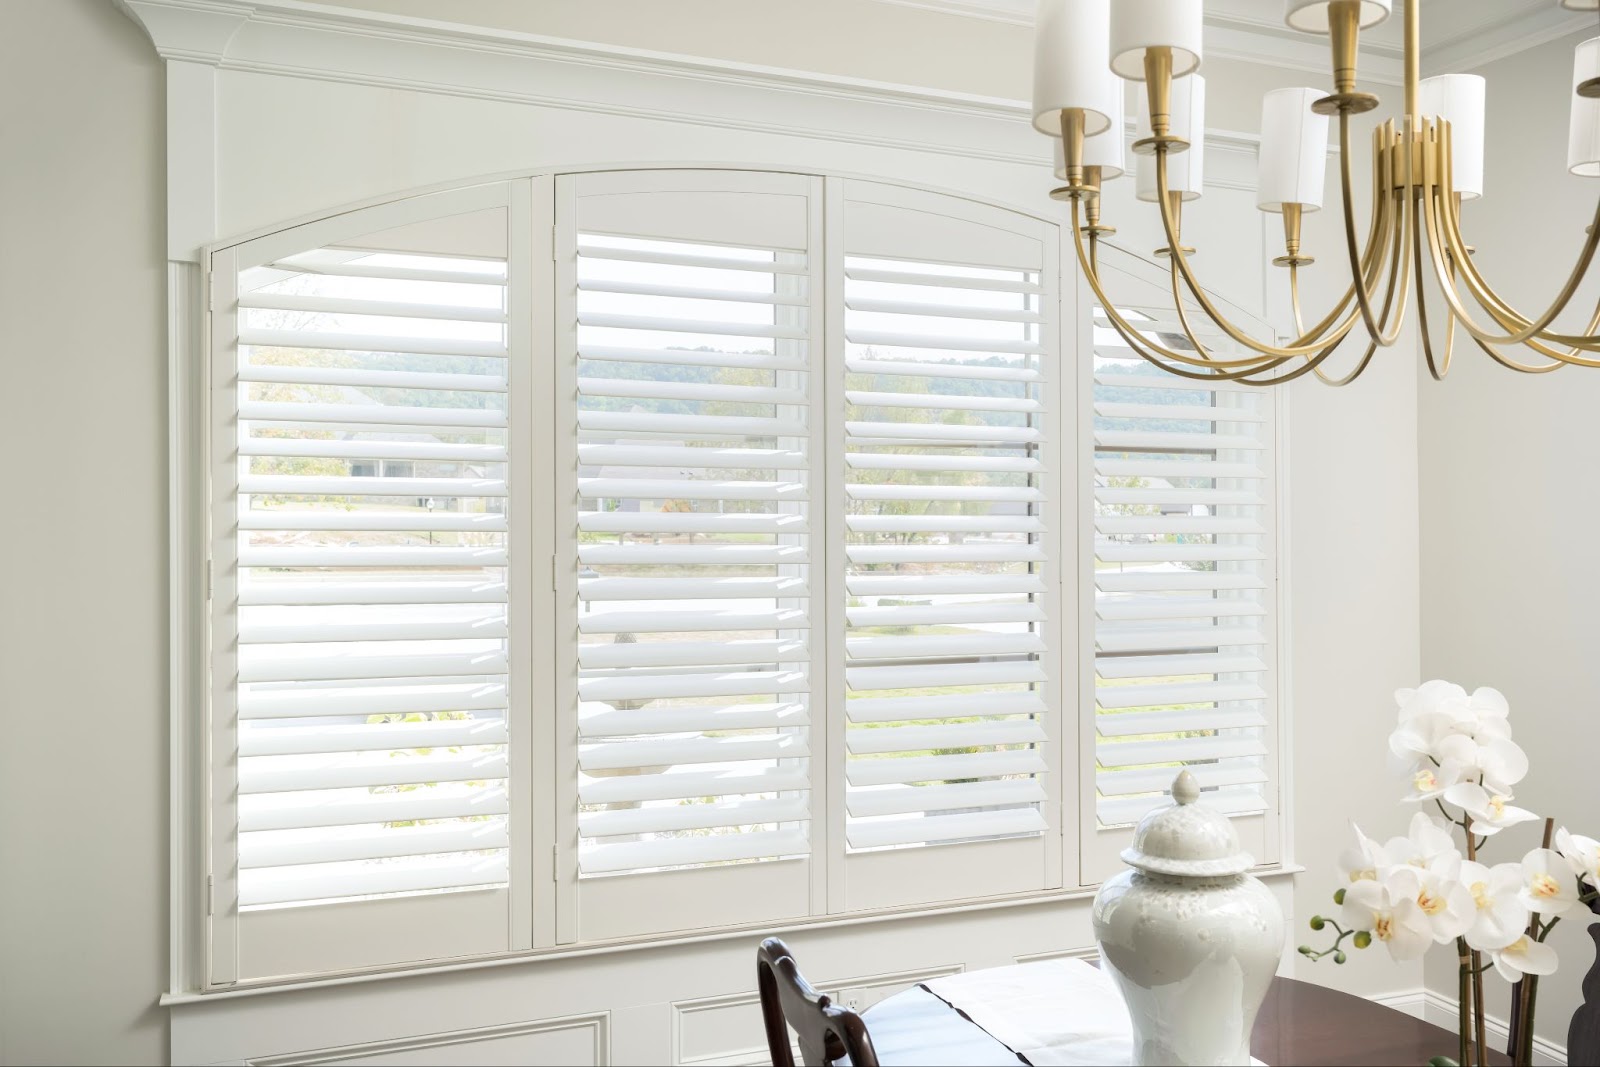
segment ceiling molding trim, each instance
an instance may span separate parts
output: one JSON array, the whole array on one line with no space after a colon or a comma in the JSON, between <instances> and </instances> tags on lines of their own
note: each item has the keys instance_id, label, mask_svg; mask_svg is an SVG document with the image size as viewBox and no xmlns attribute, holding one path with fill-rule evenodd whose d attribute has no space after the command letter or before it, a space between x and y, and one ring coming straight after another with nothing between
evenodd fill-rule
<instances>
[{"instance_id":1,"label":"ceiling molding trim","mask_svg":"<svg viewBox=\"0 0 1600 1067\"><path fill-rule=\"evenodd\" d=\"M1326 41L1290 31L1265 30L1253 21L1237 20L1230 17L1207 17L1205 45L1207 58L1234 61L1301 72L1324 71L1331 62ZM1360 77L1363 82L1393 86L1402 84L1403 60L1388 49L1362 49Z\"/></svg>"},{"instance_id":2,"label":"ceiling molding trim","mask_svg":"<svg viewBox=\"0 0 1600 1067\"><path fill-rule=\"evenodd\" d=\"M1031 11L1031 3L1020 4L1011 0L881 0L881 2L943 14L954 15L1007 24L1031 27L1034 21Z\"/></svg>"},{"instance_id":3,"label":"ceiling molding trim","mask_svg":"<svg viewBox=\"0 0 1600 1067\"><path fill-rule=\"evenodd\" d=\"M1526 10L1490 24L1480 26L1472 33L1454 39L1424 53L1426 75L1470 70L1491 62L1517 54L1586 29L1599 32L1594 16L1568 11L1552 4L1539 3L1534 10Z\"/></svg>"},{"instance_id":4,"label":"ceiling molding trim","mask_svg":"<svg viewBox=\"0 0 1600 1067\"><path fill-rule=\"evenodd\" d=\"M1451 0L1449 30L1430 36L1424 27L1424 75L1467 70L1529 49L1597 24L1592 16L1567 11L1546 0L1525 0L1507 13L1507 0ZM1326 40L1292 30L1279 21L1244 13L1237 2L1223 10L1209 9L1205 16L1207 55L1211 57L1278 68L1326 73L1329 58ZM877 0L881 3L1020 26L1032 26L1032 0ZM1395 25L1386 25L1381 39L1366 33L1361 42L1362 80L1384 85L1403 84L1403 54ZM1436 5L1427 9L1424 14L1438 14Z\"/></svg>"}]
</instances>

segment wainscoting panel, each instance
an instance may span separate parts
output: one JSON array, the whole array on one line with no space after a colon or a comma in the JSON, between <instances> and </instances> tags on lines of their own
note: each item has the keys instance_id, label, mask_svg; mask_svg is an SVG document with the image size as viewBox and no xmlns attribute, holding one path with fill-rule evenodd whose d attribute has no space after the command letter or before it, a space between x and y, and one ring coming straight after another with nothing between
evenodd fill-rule
<instances>
[{"instance_id":1,"label":"wainscoting panel","mask_svg":"<svg viewBox=\"0 0 1600 1067\"><path fill-rule=\"evenodd\" d=\"M610 1020L607 1012L598 1014L465 1030L250 1060L250 1067L301 1067L305 1065L395 1065L399 1067L447 1067L454 1064L509 1065L536 1063L574 1065L610 1064L609 1045Z\"/></svg>"}]
</instances>

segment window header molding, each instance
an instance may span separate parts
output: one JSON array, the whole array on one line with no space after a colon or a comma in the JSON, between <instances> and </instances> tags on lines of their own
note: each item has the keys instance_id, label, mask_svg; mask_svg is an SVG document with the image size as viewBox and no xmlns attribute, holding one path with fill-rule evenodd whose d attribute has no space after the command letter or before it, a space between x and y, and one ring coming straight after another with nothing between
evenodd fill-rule
<instances>
[{"instance_id":1,"label":"window header molding","mask_svg":"<svg viewBox=\"0 0 1600 1067\"><path fill-rule=\"evenodd\" d=\"M117 5L146 31L168 67L168 259L198 262L201 247L217 244L218 75L227 72L262 74L469 98L919 152L1043 169L1048 163L1031 135L1028 102L571 40L404 16L364 13L285 0L116 0ZM1215 129L1206 131L1213 154L1207 184L1217 188L1254 189L1258 135ZM517 173L551 169L541 159ZM388 188L384 200L404 193Z\"/></svg>"}]
</instances>

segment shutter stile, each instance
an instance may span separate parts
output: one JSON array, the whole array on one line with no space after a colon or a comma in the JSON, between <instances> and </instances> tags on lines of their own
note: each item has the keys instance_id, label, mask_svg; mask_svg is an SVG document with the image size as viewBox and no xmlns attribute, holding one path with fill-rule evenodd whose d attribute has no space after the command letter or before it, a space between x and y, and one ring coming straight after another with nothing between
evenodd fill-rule
<instances>
[{"instance_id":1,"label":"shutter stile","mask_svg":"<svg viewBox=\"0 0 1600 1067\"><path fill-rule=\"evenodd\" d=\"M809 855L811 696L809 599L811 528L810 270L805 249L736 247L696 241L635 238L583 231L576 237L578 718L578 870L584 878L755 862Z\"/></svg>"},{"instance_id":2,"label":"shutter stile","mask_svg":"<svg viewBox=\"0 0 1600 1067\"><path fill-rule=\"evenodd\" d=\"M1231 816L1267 812L1271 587L1269 531L1273 399L1267 391L1171 377L1151 368L1125 347L1097 308L1094 335L1095 654L1097 823L1102 827L1130 825L1161 803L1177 767L1187 766L1201 783L1206 802ZM1141 332L1163 344L1184 346L1176 326L1135 310L1125 311ZM1221 338L1205 340L1225 351Z\"/></svg>"},{"instance_id":3,"label":"shutter stile","mask_svg":"<svg viewBox=\"0 0 1600 1067\"><path fill-rule=\"evenodd\" d=\"M508 447L506 265L504 260L328 248L240 271L238 289L237 551L238 887L240 909L503 886L508 882L507 715Z\"/></svg>"},{"instance_id":4,"label":"shutter stile","mask_svg":"<svg viewBox=\"0 0 1600 1067\"><path fill-rule=\"evenodd\" d=\"M1042 566L1046 563L1048 442L1043 425L1040 273L849 255L845 256L845 518L846 843L852 852L1027 837L1048 831L1043 813L1046 731Z\"/></svg>"}]
</instances>

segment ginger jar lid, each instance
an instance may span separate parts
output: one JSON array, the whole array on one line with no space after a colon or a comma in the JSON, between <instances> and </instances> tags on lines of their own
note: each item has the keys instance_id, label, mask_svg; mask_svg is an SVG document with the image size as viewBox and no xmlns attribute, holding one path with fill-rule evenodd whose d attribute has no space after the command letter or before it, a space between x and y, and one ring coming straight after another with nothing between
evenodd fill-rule
<instances>
[{"instance_id":1,"label":"ginger jar lid","mask_svg":"<svg viewBox=\"0 0 1600 1067\"><path fill-rule=\"evenodd\" d=\"M1197 780L1187 769L1178 774L1171 788L1172 802L1147 814L1137 826L1131 847L1122 851L1121 858L1130 866L1153 873L1177 876L1210 877L1240 874L1254 866L1254 858L1242 850L1231 820L1208 806L1199 803L1200 791Z\"/></svg>"}]
</instances>

